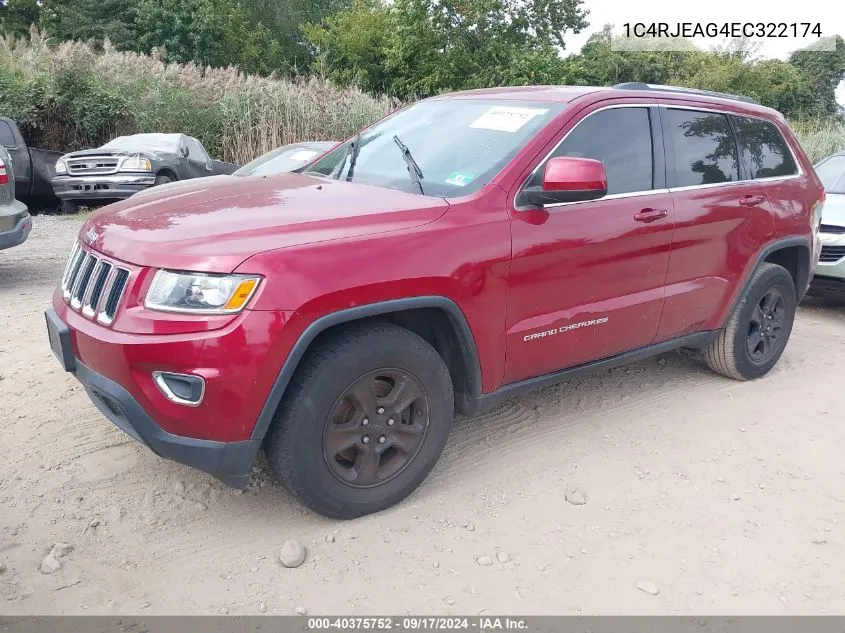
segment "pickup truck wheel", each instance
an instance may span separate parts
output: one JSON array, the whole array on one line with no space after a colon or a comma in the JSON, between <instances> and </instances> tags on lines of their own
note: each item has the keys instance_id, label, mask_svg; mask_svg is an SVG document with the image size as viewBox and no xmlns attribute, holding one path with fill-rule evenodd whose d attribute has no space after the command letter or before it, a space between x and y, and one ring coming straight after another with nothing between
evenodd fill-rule
<instances>
[{"instance_id":1,"label":"pickup truck wheel","mask_svg":"<svg viewBox=\"0 0 845 633\"><path fill-rule=\"evenodd\" d=\"M172 182L174 180L170 176L162 174L156 176L153 187L154 186L160 185Z\"/></svg>"},{"instance_id":2,"label":"pickup truck wheel","mask_svg":"<svg viewBox=\"0 0 845 633\"><path fill-rule=\"evenodd\" d=\"M266 438L266 450L270 466L282 484L302 503L319 513L333 518L352 519L390 507L411 493L421 483L438 460L451 428L454 407L452 381L442 358L423 338L403 328L388 323L354 327L331 336L305 356L290 385Z\"/></svg>"},{"instance_id":3,"label":"pickup truck wheel","mask_svg":"<svg viewBox=\"0 0 845 633\"><path fill-rule=\"evenodd\" d=\"M76 201L70 200L61 200L61 209L62 213L69 214L74 214L78 212L78 206Z\"/></svg>"},{"instance_id":4,"label":"pickup truck wheel","mask_svg":"<svg viewBox=\"0 0 845 633\"><path fill-rule=\"evenodd\" d=\"M754 273L741 299L728 320L725 328L704 352L704 360L709 367L718 373L737 380L751 380L766 374L776 363L786 347L792 328L797 306L796 292L792 278L788 271L782 267L771 263L763 263Z\"/></svg>"}]
</instances>

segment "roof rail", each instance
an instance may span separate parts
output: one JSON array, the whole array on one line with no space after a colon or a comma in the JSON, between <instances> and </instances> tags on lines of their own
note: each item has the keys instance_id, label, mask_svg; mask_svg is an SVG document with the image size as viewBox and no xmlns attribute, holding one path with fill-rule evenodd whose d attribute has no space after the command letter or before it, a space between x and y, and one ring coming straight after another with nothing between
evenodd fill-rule
<instances>
[{"instance_id":1,"label":"roof rail","mask_svg":"<svg viewBox=\"0 0 845 633\"><path fill-rule=\"evenodd\" d=\"M744 102L759 105L757 101L749 97L735 95L713 91L673 86L649 84L641 82L626 82L617 84L611 87L616 89L635 90L651 90L664 92L681 93L713 97Z\"/></svg>"}]
</instances>

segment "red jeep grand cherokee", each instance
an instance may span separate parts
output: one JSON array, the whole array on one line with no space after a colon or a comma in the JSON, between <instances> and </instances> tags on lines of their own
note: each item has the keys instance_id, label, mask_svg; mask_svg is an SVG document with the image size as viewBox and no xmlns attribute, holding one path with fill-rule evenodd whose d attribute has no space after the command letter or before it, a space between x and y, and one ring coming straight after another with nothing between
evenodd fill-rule
<instances>
[{"instance_id":1,"label":"red jeep grand cherokee","mask_svg":"<svg viewBox=\"0 0 845 633\"><path fill-rule=\"evenodd\" d=\"M612 88L558 87L503 88L451 94L419 102L372 125L297 173L194 185L120 202L91 215L82 228L47 318L51 345L66 370L75 374L105 417L158 454L208 472L234 488L247 485L257 452L262 445L279 480L302 502L323 515L347 519L387 508L411 493L434 467L449 434L454 412L470 414L521 391L677 348L700 348L712 370L742 381L768 373L783 351L819 252L817 230L824 193L812 167L781 114L737 96L628 83Z\"/></svg>"}]
</instances>

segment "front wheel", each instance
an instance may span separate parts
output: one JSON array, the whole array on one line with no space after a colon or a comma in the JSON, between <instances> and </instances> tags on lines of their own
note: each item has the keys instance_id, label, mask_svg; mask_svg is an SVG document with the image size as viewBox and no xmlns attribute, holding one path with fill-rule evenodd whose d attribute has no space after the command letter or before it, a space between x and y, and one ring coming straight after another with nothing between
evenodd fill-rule
<instances>
[{"instance_id":1,"label":"front wheel","mask_svg":"<svg viewBox=\"0 0 845 633\"><path fill-rule=\"evenodd\" d=\"M423 338L399 326L386 323L352 327L329 336L306 355L291 382L266 438L268 462L279 480L300 501L318 513L334 518L354 518L390 507L410 494L425 478L439 458L451 428L454 405L451 378L441 356Z\"/></svg>"},{"instance_id":2,"label":"front wheel","mask_svg":"<svg viewBox=\"0 0 845 633\"><path fill-rule=\"evenodd\" d=\"M170 176L163 174L158 174L155 179L153 186L156 186L168 183L173 182L173 180Z\"/></svg>"},{"instance_id":3,"label":"front wheel","mask_svg":"<svg viewBox=\"0 0 845 633\"><path fill-rule=\"evenodd\" d=\"M771 263L763 263L754 272L742 297L728 320L725 328L715 340L704 350L704 360L711 369L725 376L739 380L750 380L763 376L775 365L786 347L792 328L797 306L796 292L793 280L788 271L782 267Z\"/></svg>"}]
</instances>

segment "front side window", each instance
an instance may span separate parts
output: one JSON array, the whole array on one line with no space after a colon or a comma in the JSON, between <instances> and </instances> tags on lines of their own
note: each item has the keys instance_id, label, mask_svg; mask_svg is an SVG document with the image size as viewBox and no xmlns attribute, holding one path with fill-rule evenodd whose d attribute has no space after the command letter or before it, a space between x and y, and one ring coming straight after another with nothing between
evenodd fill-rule
<instances>
[{"instance_id":1,"label":"front side window","mask_svg":"<svg viewBox=\"0 0 845 633\"><path fill-rule=\"evenodd\" d=\"M675 180L674 187L680 187L739 181L737 147L726 115L706 112L668 108L666 112L672 149Z\"/></svg>"},{"instance_id":2,"label":"front side window","mask_svg":"<svg viewBox=\"0 0 845 633\"><path fill-rule=\"evenodd\" d=\"M200 142L193 138L188 138L187 145L190 151L190 157L197 161L204 162L208 162L208 156Z\"/></svg>"},{"instance_id":3,"label":"front side window","mask_svg":"<svg viewBox=\"0 0 845 633\"><path fill-rule=\"evenodd\" d=\"M550 157L578 157L596 159L603 163L607 174L608 194L616 194L647 191L653 189L653 150L650 121L647 107L625 107L602 110L589 115L578 123L566 136ZM532 177L527 186L538 186L542 184L545 162Z\"/></svg>"},{"instance_id":4,"label":"front side window","mask_svg":"<svg viewBox=\"0 0 845 633\"><path fill-rule=\"evenodd\" d=\"M740 116L734 116L743 148L743 153L745 160L751 171L751 178L783 177L797 174L798 170L788 146L780 132L773 124L764 120Z\"/></svg>"},{"instance_id":5,"label":"front side window","mask_svg":"<svg viewBox=\"0 0 845 633\"><path fill-rule=\"evenodd\" d=\"M308 167L306 173L417 193L421 190L425 196L456 197L473 193L492 180L517 154L534 135L562 110L565 104L528 101L474 99L444 99L420 102L398 112L361 132L357 159L353 150L354 138L340 145ZM410 173L416 171L412 163L419 167L419 188Z\"/></svg>"},{"instance_id":6,"label":"front side window","mask_svg":"<svg viewBox=\"0 0 845 633\"><path fill-rule=\"evenodd\" d=\"M13 148L17 145L11 128L9 124L5 121L0 121L0 145L1 145L7 148Z\"/></svg>"}]
</instances>

